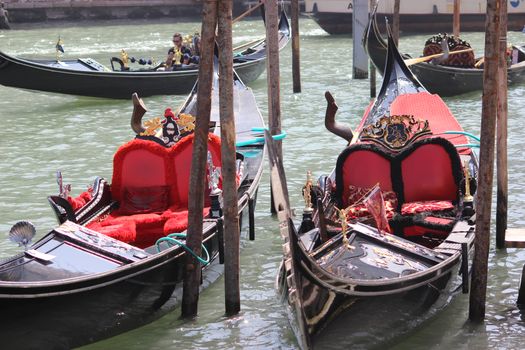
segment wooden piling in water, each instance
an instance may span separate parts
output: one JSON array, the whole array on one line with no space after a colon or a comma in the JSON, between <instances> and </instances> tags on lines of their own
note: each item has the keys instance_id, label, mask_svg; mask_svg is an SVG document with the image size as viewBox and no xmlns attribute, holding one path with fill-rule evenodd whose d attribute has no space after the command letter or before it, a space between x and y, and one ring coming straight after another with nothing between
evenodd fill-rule
<instances>
[{"instance_id":1,"label":"wooden piling in water","mask_svg":"<svg viewBox=\"0 0 525 350\"><path fill-rule=\"evenodd\" d=\"M370 83L370 98L375 98L377 94L376 93L376 68L372 61L370 59L369 61L369 69L370 73L369 77ZM369 3L369 14L373 10L376 3L376 0L370 0Z\"/></svg>"},{"instance_id":2,"label":"wooden piling in water","mask_svg":"<svg viewBox=\"0 0 525 350\"><path fill-rule=\"evenodd\" d=\"M371 60L370 63L370 96L371 98L375 98L377 94L376 93L376 68L372 62Z\"/></svg>"},{"instance_id":3,"label":"wooden piling in water","mask_svg":"<svg viewBox=\"0 0 525 350\"><path fill-rule=\"evenodd\" d=\"M460 14L461 0L454 0L453 25L453 34L456 38L459 37L460 33Z\"/></svg>"},{"instance_id":4,"label":"wooden piling in water","mask_svg":"<svg viewBox=\"0 0 525 350\"><path fill-rule=\"evenodd\" d=\"M266 0L265 6L266 39L267 47L267 75L268 97L268 120L269 130L272 135L276 135L281 133L281 121L280 98L280 82L278 32L278 9L277 0ZM282 160L283 156L282 149L282 141L276 141L276 149L278 157ZM271 199L271 212L276 214L273 198Z\"/></svg>"},{"instance_id":5,"label":"wooden piling in water","mask_svg":"<svg viewBox=\"0 0 525 350\"><path fill-rule=\"evenodd\" d=\"M221 49L219 53L219 81L221 140L222 179L224 226L225 260L225 307L227 315L237 314L240 310L240 234L237 191L236 186L236 129L233 104L233 77L232 30L232 14L233 0L218 0L218 44Z\"/></svg>"},{"instance_id":6,"label":"wooden piling in water","mask_svg":"<svg viewBox=\"0 0 525 350\"><path fill-rule=\"evenodd\" d=\"M497 126L497 158L496 162L497 168L497 197L496 220L496 245L498 249L505 248L505 234L507 229L508 191L508 151L507 147L508 129L508 111L507 90L508 86L507 77L507 17L507 1L502 1L501 7L499 53L499 76L498 99Z\"/></svg>"},{"instance_id":7,"label":"wooden piling in water","mask_svg":"<svg viewBox=\"0 0 525 350\"><path fill-rule=\"evenodd\" d=\"M203 213L207 156L207 146L211 105L211 99L215 37L215 29L217 25L217 0L205 0L203 7L203 19L201 33L201 59L199 67L196 127L195 125L189 194L188 213L188 226L186 244L196 255L200 256L201 252L203 225ZM196 317L198 309L199 289L201 279L201 269L200 262L190 254L186 254L185 273L183 285L183 296L181 309L182 317L187 318Z\"/></svg>"},{"instance_id":8,"label":"wooden piling in water","mask_svg":"<svg viewBox=\"0 0 525 350\"><path fill-rule=\"evenodd\" d=\"M397 46L399 46L400 26L400 18L399 20L400 14L400 0L395 0L394 3L393 24L393 28L392 26L393 32L393 38L396 45Z\"/></svg>"},{"instance_id":9,"label":"wooden piling in water","mask_svg":"<svg viewBox=\"0 0 525 350\"><path fill-rule=\"evenodd\" d=\"M301 91L300 63L300 46L299 23L299 0L291 0L291 7L292 41L292 60L293 82L293 93L300 93Z\"/></svg>"},{"instance_id":10,"label":"wooden piling in water","mask_svg":"<svg viewBox=\"0 0 525 350\"><path fill-rule=\"evenodd\" d=\"M482 102L480 164L477 193L477 209L475 251L472 272L471 292L469 303L469 320L476 322L482 322L485 316L485 311L490 233L491 205L494 163L494 147L498 92L498 65L500 26L500 12L502 0L487 0L487 9L485 43L484 82Z\"/></svg>"},{"instance_id":11,"label":"wooden piling in water","mask_svg":"<svg viewBox=\"0 0 525 350\"><path fill-rule=\"evenodd\" d=\"M368 18L369 11L368 0L354 0L352 22L353 48L353 72L352 79L366 79L368 75L369 58L362 44L362 40L365 34L366 25Z\"/></svg>"}]
</instances>

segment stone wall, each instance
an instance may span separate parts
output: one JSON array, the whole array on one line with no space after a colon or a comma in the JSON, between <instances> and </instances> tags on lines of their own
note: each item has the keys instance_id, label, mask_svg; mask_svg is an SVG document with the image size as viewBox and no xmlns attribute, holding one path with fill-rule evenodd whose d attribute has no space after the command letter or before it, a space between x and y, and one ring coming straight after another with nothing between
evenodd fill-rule
<instances>
[{"instance_id":1,"label":"stone wall","mask_svg":"<svg viewBox=\"0 0 525 350\"><path fill-rule=\"evenodd\" d=\"M48 21L72 20L144 19L167 18L200 18L202 14L202 0L0 0L5 6L9 13L9 19L11 23L22 23ZM235 12L239 12L244 5L244 0L234 0Z\"/></svg>"}]
</instances>

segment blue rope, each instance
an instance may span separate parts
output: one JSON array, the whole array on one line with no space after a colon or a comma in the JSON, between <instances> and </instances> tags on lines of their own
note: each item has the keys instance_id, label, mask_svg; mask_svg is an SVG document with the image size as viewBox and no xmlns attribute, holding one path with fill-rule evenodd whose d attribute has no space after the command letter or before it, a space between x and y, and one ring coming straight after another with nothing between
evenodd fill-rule
<instances>
[{"instance_id":1,"label":"blue rope","mask_svg":"<svg viewBox=\"0 0 525 350\"><path fill-rule=\"evenodd\" d=\"M240 147L247 146L259 143L264 143L266 138L262 137L258 137L248 140L244 141L240 141L236 143L236 147ZM281 132L283 133L277 135L273 135L272 138L275 140L280 140L284 139L287 135L287 133L285 132ZM258 130L254 130L252 131L256 131Z\"/></svg>"},{"instance_id":2,"label":"blue rope","mask_svg":"<svg viewBox=\"0 0 525 350\"><path fill-rule=\"evenodd\" d=\"M472 138L479 142L480 142L480 138L470 133L463 131L446 131L442 133L445 134L455 134L464 135L468 137Z\"/></svg>"},{"instance_id":3,"label":"blue rope","mask_svg":"<svg viewBox=\"0 0 525 350\"><path fill-rule=\"evenodd\" d=\"M455 145L455 147L459 148L463 147L468 148L480 148L480 145L478 144L458 144L460 145Z\"/></svg>"},{"instance_id":4,"label":"blue rope","mask_svg":"<svg viewBox=\"0 0 525 350\"><path fill-rule=\"evenodd\" d=\"M186 234L182 233L173 233L161 238L156 241L156 246L159 253L161 251L160 244L165 241L168 245L172 246L176 244L182 247L196 258L201 264L206 265L210 263L210 258L209 253L203 243L202 248L206 256L206 260L197 255L184 243L179 240L175 239L174 237L178 238L182 238L186 239Z\"/></svg>"}]
</instances>

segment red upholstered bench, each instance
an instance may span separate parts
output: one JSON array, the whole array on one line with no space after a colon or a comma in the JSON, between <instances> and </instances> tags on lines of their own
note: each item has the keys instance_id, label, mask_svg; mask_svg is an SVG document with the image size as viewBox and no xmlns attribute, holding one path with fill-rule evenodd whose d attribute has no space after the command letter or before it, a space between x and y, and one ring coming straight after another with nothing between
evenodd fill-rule
<instances>
[{"instance_id":1,"label":"red upholstered bench","mask_svg":"<svg viewBox=\"0 0 525 350\"><path fill-rule=\"evenodd\" d=\"M119 148L115 154L111 190L112 199L119 203L119 208L103 219L89 223L87 227L92 228L107 235L141 247L145 247L154 244L156 240L170 233L184 231L187 227L188 221L187 214L192 153L194 135L192 134L183 138L173 146L168 148L149 140L134 139ZM220 145L220 137L209 133L208 148L212 155L212 159L215 166L220 167L221 162ZM210 208L205 208L204 215L208 214Z\"/></svg>"},{"instance_id":2,"label":"red upholstered bench","mask_svg":"<svg viewBox=\"0 0 525 350\"><path fill-rule=\"evenodd\" d=\"M396 234L404 236L415 236L429 233L441 235L448 234L456 220L457 206L460 196L460 185L463 180L463 171L458 153L453 145L445 138L423 138L398 152L390 151L376 144L360 143L349 146L339 155L336 167L336 181L335 198L341 208L345 208L357 202L364 192L378 183L385 196L385 206L390 225ZM370 218L365 206L357 204L350 212L354 219Z\"/></svg>"}]
</instances>

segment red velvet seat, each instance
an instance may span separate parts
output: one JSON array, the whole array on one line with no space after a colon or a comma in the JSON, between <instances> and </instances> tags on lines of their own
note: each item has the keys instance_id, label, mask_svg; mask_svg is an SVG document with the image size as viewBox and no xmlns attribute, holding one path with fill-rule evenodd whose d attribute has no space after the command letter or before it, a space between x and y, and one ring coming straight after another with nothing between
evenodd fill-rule
<instances>
[{"instance_id":1,"label":"red velvet seat","mask_svg":"<svg viewBox=\"0 0 525 350\"><path fill-rule=\"evenodd\" d=\"M396 233L402 235L420 235L426 233L435 233L448 234L456 219L457 205L460 195L460 184L463 178L462 167L458 153L453 145L444 138L427 138L416 141L410 146L397 153L389 151L376 144L369 144L363 143L351 145L340 154L336 167L336 187L335 196L342 209L356 202L348 200L352 195L351 189L356 187L361 188L371 188L378 182L382 191L394 191L397 198L397 207L393 208L396 214L387 211L387 216ZM356 217L362 217L369 214L363 206L358 206L350 213Z\"/></svg>"},{"instance_id":2,"label":"red velvet seat","mask_svg":"<svg viewBox=\"0 0 525 350\"><path fill-rule=\"evenodd\" d=\"M132 140L119 148L114 157L113 178L111 188L112 199L119 202L119 208L100 222L90 223L89 227L123 241L140 247L144 247L154 244L156 240L170 233L184 231L188 224L188 214L187 210L193 139L193 134L182 139L170 149L151 141L138 139ZM220 166L220 137L210 134L209 138L208 147L213 156L213 161L216 166ZM206 207L205 214L209 213Z\"/></svg>"}]
</instances>

